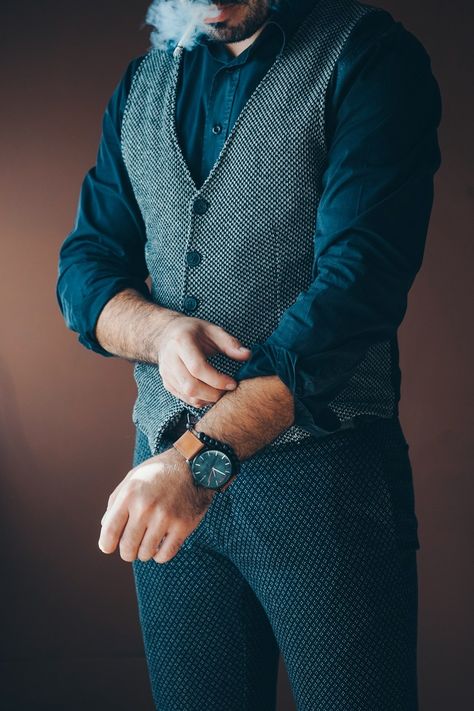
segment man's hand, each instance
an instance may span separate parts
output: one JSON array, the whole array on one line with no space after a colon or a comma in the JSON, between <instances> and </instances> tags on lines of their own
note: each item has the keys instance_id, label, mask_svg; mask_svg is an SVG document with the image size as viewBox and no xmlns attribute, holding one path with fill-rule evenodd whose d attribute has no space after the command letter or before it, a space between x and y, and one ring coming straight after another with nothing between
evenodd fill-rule
<instances>
[{"instance_id":1,"label":"man's hand","mask_svg":"<svg viewBox=\"0 0 474 711\"><path fill-rule=\"evenodd\" d=\"M136 290L129 288L123 290L110 299L100 313L96 326L95 334L100 345L109 352L135 362L143 362L158 365L165 387L173 394L188 404L199 407L214 403L226 392L237 387L236 380L212 367L206 357L220 351L234 360L244 361L251 356L251 350L242 346L239 340L218 325L162 307L146 299Z\"/></svg>"},{"instance_id":2,"label":"man's hand","mask_svg":"<svg viewBox=\"0 0 474 711\"><path fill-rule=\"evenodd\" d=\"M219 326L200 319L183 315L169 321L162 331L158 351L159 368L165 388L171 393L191 405L200 407L217 402L226 391L235 389L237 383L234 379L212 367L207 361L207 357L219 351L236 360L244 360L251 356L250 349L243 347L238 340Z\"/></svg>"},{"instance_id":3,"label":"man's hand","mask_svg":"<svg viewBox=\"0 0 474 711\"><path fill-rule=\"evenodd\" d=\"M159 563L167 562L176 555L184 541L197 526L205 514L215 494L213 490L195 485L189 465L181 454L172 447L167 450L146 460L131 470L109 497L107 510L101 520L102 528L98 544L101 551L108 554L114 552L118 544L121 558L130 563L137 558L143 561L153 559Z\"/></svg>"}]
</instances>

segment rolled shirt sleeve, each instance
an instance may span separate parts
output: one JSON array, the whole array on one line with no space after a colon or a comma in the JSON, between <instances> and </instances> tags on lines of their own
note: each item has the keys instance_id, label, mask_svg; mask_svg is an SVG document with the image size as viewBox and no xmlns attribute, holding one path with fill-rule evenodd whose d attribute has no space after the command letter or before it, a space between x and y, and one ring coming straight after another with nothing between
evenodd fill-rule
<instances>
[{"instance_id":1,"label":"rolled shirt sleeve","mask_svg":"<svg viewBox=\"0 0 474 711\"><path fill-rule=\"evenodd\" d=\"M438 85L432 73L429 56L417 39L400 24L391 20L383 31L375 34L369 23L339 60L328 91L327 118L328 156L315 228L315 256L312 282L283 314L277 327L263 343L252 343L252 357L242 365L235 376L237 380L276 373L295 396L295 423L315 433L335 430L340 425L327 404L344 388L371 345L394 337L406 311L408 292L422 263L433 198L433 177L440 164L437 130L441 116L441 102Z\"/></svg>"},{"instance_id":2,"label":"rolled shirt sleeve","mask_svg":"<svg viewBox=\"0 0 474 711\"><path fill-rule=\"evenodd\" d=\"M144 253L145 227L121 154L120 137L121 120L132 78L143 56L132 59L115 89L106 107L102 122L102 132L95 165L85 175L80 191L74 227L60 248L56 294L61 311L68 327L79 334L79 341L86 347L105 356L113 356L98 343L95 335L95 327L100 313L107 302L119 292L127 288L134 288L148 298L150 293L146 281L148 274Z\"/></svg>"}]
</instances>

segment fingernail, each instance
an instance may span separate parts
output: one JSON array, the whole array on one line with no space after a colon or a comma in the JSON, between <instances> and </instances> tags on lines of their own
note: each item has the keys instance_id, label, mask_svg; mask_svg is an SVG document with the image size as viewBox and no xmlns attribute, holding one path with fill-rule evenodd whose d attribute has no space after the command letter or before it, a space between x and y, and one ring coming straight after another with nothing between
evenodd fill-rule
<instances>
[{"instance_id":1,"label":"fingernail","mask_svg":"<svg viewBox=\"0 0 474 711\"><path fill-rule=\"evenodd\" d=\"M235 389L236 385L237 384L230 383L226 385L226 389L230 390Z\"/></svg>"}]
</instances>

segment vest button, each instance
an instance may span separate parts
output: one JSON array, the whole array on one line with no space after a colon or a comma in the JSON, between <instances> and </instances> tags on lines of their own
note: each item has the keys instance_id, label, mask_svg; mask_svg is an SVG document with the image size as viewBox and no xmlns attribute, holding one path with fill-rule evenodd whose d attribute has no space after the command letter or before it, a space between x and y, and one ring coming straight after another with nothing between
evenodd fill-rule
<instances>
[{"instance_id":1,"label":"vest button","mask_svg":"<svg viewBox=\"0 0 474 711\"><path fill-rule=\"evenodd\" d=\"M186 255L186 260L188 265L191 266L196 266L200 264L202 259L202 255L197 251L192 250L194 251L188 251Z\"/></svg>"},{"instance_id":2,"label":"vest button","mask_svg":"<svg viewBox=\"0 0 474 711\"><path fill-rule=\"evenodd\" d=\"M222 126L219 124L217 124L212 127L212 132L215 134L219 134L222 130Z\"/></svg>"},{"instance_id":3,"label":"vest button","mask_svg":"<svg viewBox=\"0 0 474 711\"><path fill-rule=\"evenodd\" d=\"M195 311L198 307L198 299L193 296L189 295L184 298L183 306L185 311Z\"/></svg>"},{"instance_id":4,"label":"vest button","mask_svg":"<svg viewBox=\"0 0 474 711\"><path fill-rule=\"evenodd\" d=\"M209 205L208 201L201 197L197 197L194 201L193 205L193 209L194 213L200 214L204 214L207 210L209 206Z\"/></svg>"}]
</instances>

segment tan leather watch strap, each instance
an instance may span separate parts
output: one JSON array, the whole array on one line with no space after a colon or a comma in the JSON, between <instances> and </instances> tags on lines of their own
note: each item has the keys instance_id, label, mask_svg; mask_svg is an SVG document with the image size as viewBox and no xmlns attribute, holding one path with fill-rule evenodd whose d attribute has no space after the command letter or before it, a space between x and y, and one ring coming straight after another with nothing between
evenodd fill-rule
<instances>
[{"instance_id":1,"label":"tan leather watch strap","mask_svg":"<svg viewBox=\"0 0 474 711\"><path fill-rule=\"evenodd\" d=\"M193 459L201 449L205 448L205 444L190 430L186 430L172 445L188 460Z\"/></svg>"}]
</instances>

